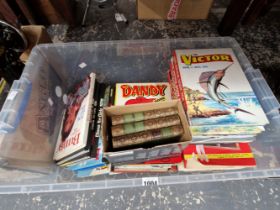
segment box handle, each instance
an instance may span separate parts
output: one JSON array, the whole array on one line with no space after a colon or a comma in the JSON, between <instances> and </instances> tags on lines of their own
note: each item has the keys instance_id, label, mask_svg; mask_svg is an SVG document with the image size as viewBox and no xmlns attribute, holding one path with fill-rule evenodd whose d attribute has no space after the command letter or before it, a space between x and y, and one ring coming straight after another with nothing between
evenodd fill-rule
<instances>
[{"instance_id":1,"label":"box handle","mask_svg":"<svg viewBox=\"0 0 280 210\"><path fill-rule=\"evenodd\" d=\"M32 84L29 80L23 77L19 80L15 80L11 88L4 104L0 113L0 134L5 134L14 132L18 126L22 118L29 100L30 94L31 94Z\"/></svg>"}]
</instances>

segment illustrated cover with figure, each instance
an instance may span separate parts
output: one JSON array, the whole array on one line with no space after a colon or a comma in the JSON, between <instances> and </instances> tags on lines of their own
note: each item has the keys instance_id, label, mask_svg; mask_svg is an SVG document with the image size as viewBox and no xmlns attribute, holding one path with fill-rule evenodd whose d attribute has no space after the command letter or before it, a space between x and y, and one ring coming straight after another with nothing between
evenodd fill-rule
<instances>
[{"instance_id":1,"label":"illustrated cover with figure","mask_svg":"<svg viewBox=\"0 0 280 210\"><path fill-rule=\"evenodd\" d=\"M203 145L195 144L191 144L187 146L183 153L184 159L185 160L184 167L179 166L179 171L201 171L214 170L231 169L235 169L251 167L256 167L256 162L254 156L248 143L222 143L220 144L207 144Z\"/></svg>"},{"instance_id":2,"label":"illustrated cover with figure","mask_svg":"<svg viewBox=\"0 0 280 210\"><path fill-rule=\"evenodd\" d=\"M98 136L100 136L100 129L102 118L102 109L108 105L108 100L105 99L110 97L109 96L109 92L110 86L107 85L102 83L98 83L96 80L96 84L100 84L95 89L94 99L94 103L95 107L94 107L92 115L95 115L92 120L93 122L92 126L94 127L91 138L95 141L93 143L91 146L90 152L91 153L87 154L87 159L84 158L79 161L77 161L74 163L68 164L67 162L67 168L71 170L79 170L87 168L99 167L104 165L106 164L102 162L102 139ZM108 94L105 93L108 92Z\"/></svg>"},{"instance_id":3,"label":"illustrated cover with figure","mask_svg":"<svg viewBox=\"0 0 280 210\"><path fill-rule=\"evenodd\" d=\"M118 83L116 84L115 95L115 100L114 105L126 105L144 103L155 102L159 102L171 100L171 92L170 88L169 83L163 82L161 83Z\"/></svg>"},{"instance_id":4,"label":"illustrated cover with figure","mask_svg":"<svg viewBox=\"0 0 280 210\"><path fill-rule=\"evenodd\" d=\"M268 123L266 116L244 73L231 48L218 48L216 49L191 49L175 50L173 54L173 68L182 84L182 90L180 90L185 97L187 104L187 112L191 120L191 126L210 125L238 125L242 126L253 125L264 125Z\"/></svg>"},{"instance_id":5,"label":"illustrated cover with figure","mask_svg":"<svg viewBox=\"0 0 280 210\"><path fill-rule=\"evenodd\" d=\"M68 94L68 100L66 109L57 142L54 155L54 160L58 161L64 158L82 150L87 146L88 142L89 129L91 118L91 114L93 102L93 97L94 91L96 74L92 73L83 80L83 81L76 85L73 91Z\"/></svg>"}]
</instances>

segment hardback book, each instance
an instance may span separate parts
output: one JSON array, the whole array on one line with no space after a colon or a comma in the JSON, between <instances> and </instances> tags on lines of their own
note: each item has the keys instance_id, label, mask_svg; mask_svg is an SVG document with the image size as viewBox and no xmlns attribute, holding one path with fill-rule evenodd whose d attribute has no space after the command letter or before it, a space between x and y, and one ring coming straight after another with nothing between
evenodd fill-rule
<instances>
[{"instance_id":1,"label":"hardback book","mask_svg":"<svg viewBox=\"0 0 280 210\"><path fill-rule=\"evenodd\" d=\"M90 133L89 133L87 150L83 150L80 152L74 154L67 158L65 158L57 163L62 166L66 166L72 170L73 166L76 168L90 167L91 164L98 166L105 165L102 161L102 157L99 157L102 149L102 145L100 145L101 140L100 137L101 126L102 118L102 114L103 108L107 106L109 101L110 86L96 81L96 85L94 93L94 99L92 113L91 115L92 117L90 124ZM86 166L84 164L86 160ZM78 170L80 169L75 169Z\"/></svg>"},{"instance_id":2,"label":"hardback book","mask_svg":"<svg viewBox=\"0 0 280 210\"><path fill-rule=\"evenodd\" d=\"M91 118L90 128L91 130L90 136L89 136L91 144L90 151L89 157L95 157L97 153L98 141L98 140L95 136L97 120L97 116L99 103L100 99L100 87L103 85L96 81L96 86L94 92L94 97L92 109Z\"/></svg>"},{"instance_id":3,"label":"hardback book","mask_svg":"<svg viewBox=\"0 0 280 210\"><path fill-rule=\"evenodd\" d=\"M115 100L114 105L126 105L143 103L156 102L171 100L171 94L170 87L169 83L163 82L161 83L118 83L116 84L115 93Z\"/></svg>"},{"instance_id":4,"label":"hardback book","mask_svg":"<svg viewBox=\"0 0 280 210\"><path fill-rule=\"evenodd\" d=\"M249 143L227 143L223 144L204 144L206 145L198 144L189 144L183 152L183 155L185 162L179 166L179 171L203 171L214 170L233 169L237 169L251 167L255 167L256 163L255 159L250 147Z\"/></svg>"},{"instance_id":5,"label":"hardback book","mask_svg":"<svg viewBox=\"0 0 280 210\"><path fill-rule=\"evenodd\" d=\"M90 133L92 132L90 128L91 120L92 119L91 115L93 103L95 84L96 74L92 73L83 80L83 81L76 85L72 91L68 95L68 100L62 123L60 129L55 150L54 155L54 160L58 161L68 157L76 153L80 153L84 150L89 151L89 146L90 146L88 138Z\"/></svg>"},{"instance_id":6,"label":"hardback book","mask_svg":"<svg viewBox=\"0 0 280 210\"><path fill-rule=\"evenodd\" d=\"M109 101L110 88L111 87L105 84L100 84L99 89L99 96L98 103L95 116L94 129L94 137L96 142L98 142L99 141L101 129L102 117L103 108L107 106ZM91 155L92 158L96 157L98 146L98 144L96 144L95 147L92 148Z\"/></svg>"},{"instance_id":7,"label":"hardback book","mask_svg":"<svg viewBox=\"0 0 280 210\"><path fill-rule=\"evenodd\" d=\"M137 112L129 113L122 115L115 115L111 117L112 123L112 125L117 125L121 124L130 123L148 120L164 117L165 117L178 114L178 110L176 108L172 107L170 108L157 109L141 112Z\"/></svg>"},{"instance_id":8,"label":"hardback book","mask_svg":"<svg viewBox=\"0 0 280 210\"><path fill-rule=\"evenodd\" d=\"M96 113L99 100L99 87L100 85L96 80L94 90L92 103L91 108L89 121L88 136L87 146L82 150L74 153L65 157L57 162L57 165L63 166L64 167L70 165L72 165L81 161L88 159L92 157L96 157L97 151L98 141L99 140L95 138L95 128L94 126L96 121Z\"/></svg>"},{"instance_id":9,"label":"hardback book","mask_svg":"<svg viewBox=\"0 0 280 210\"><path fill-rule=\"evenodd\" d=\"M179 115L173 115L169 116L153 119L137 122L128 123L119 125L112 126L111 128L111 132L113 137L126 135L129 134L156 129L164 128L177 125L180 125L181 123Z\"/></svg>"},{"instance_id":10,"label":"hardback book","mask_svg":"<svg viewBox=\"0 0 280 210\"><path fill-rule=\"evenodd\" d=\"M238 61L232 49L228 48L218 48L214 49L189 49L175 50L173 54L171 73L175 79L181 100L185 101L185 108L190 118L190 122L192 126L211 125L227 125L225 126L238 125L242 126L257 125L262 126L268 123L266 116ZM178 95L177 91L174 95Z\"/></svg>"},{"instance_id":11,"label":"hardback book","mask_svg":"<svg viewBox=\"0 0 280 210\"><path fill-rule=\"evenodd\" d=\"M180 125L175 125L173 126L144 131L125 135L114 137L112 139L112 144L114 149L121 148L137 147L157 143L171 142L178 141L178 137L183 134L183 127Z\"/></svg>"}]
</instances>

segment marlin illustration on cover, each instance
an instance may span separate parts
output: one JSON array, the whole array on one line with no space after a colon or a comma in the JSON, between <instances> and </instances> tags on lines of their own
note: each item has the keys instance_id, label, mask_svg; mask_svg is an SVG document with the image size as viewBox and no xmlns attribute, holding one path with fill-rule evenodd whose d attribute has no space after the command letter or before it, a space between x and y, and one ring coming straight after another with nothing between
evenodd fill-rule
<instances>
[{"instance_id":1,"label":"marlin illustration on cover","mask_svg":"<svg viewBox=\"0 0 280 210\"><path fill-rule=\"evenodd\" d=\"M242 126L251 125L264 125L268 123L266 116L245 75L231 48L218 48L216 49L203 49L175 50L173 62L174 69L182 82L183 94L187 103L187 111L193 126L206 125L238 125Z\"/></svg>"}]
</instances>

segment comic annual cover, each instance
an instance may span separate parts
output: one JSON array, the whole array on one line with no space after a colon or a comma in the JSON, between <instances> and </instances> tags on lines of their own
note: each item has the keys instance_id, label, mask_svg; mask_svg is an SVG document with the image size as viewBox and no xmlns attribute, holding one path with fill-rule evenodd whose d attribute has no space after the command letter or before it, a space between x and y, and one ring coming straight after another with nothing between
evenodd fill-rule
<instances>
[{"instance_id":1,"label":"comic annual cover","mask_svg":"<svg viewBox=\"0 0 280 210\"><path fill-rule=\"evenodd\" d=\"M240 65L231 48L218 48L216 49L191 49L175 50L173 56L173 68L182 84L183 94L187 103L187 112L191 120L191 126L210 125L238 125L242 126L251 125L264 125L268 123L266 116Z\"/></svg>"}]
</instances>

